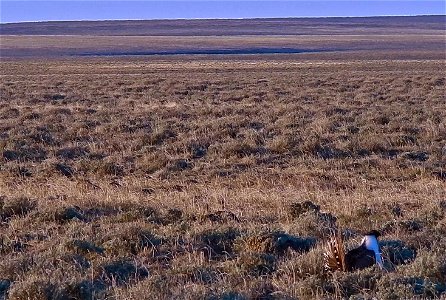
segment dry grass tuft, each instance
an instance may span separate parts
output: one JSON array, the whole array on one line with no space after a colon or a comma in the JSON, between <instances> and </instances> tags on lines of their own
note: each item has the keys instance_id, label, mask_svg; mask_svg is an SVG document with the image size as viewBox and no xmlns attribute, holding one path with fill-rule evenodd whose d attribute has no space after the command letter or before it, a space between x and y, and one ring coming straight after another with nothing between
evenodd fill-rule
<instances>
[{"instance_id":1,"label":"dry grass tuft","mask_svg":"<svg viewBox=\"0 0 446 300\"><path fill-rule=\"evenodd\" d=\"M4 197L0 197L0 222L5 222L9 220L14 217L22 217L24 216L36 208L36 202L26 197L21 197L10 199Z\"/></svg>"}]
</instances>

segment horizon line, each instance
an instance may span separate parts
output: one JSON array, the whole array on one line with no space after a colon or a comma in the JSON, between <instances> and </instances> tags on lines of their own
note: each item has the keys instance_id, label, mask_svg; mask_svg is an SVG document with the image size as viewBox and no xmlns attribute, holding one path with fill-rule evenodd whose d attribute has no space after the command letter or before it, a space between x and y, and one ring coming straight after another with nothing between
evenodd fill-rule
<instances>
[{"instance_id":1,"label":"horizon line","mask_svg":"<svg viewBox=\"0 0 446 300\"><path fill-rule=\"evenodd\" d=\"M195 20L250 20L273 19L317 19L340 18L367 18L390 17L421 17L442 16L446 17L446 14L420 14L408 15L402 14L400 15L379 15L347 16L300 16L278 17L258 17L236 18L164 18L142 19L88 19L66 20L46 20L30 21L8 22L0 22L0 25L6 24L39 23L64 22L96 22L119 21L162 21Z\"/></svg>"}]
</instances>

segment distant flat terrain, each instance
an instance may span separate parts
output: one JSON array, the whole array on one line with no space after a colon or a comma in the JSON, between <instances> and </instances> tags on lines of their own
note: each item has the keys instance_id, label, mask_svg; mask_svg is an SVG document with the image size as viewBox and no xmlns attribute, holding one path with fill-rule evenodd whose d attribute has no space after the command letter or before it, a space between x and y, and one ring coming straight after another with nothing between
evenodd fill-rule
<instances>
[{"instance_id":1,"label":"distant flat terrain","mask_svg":"<svg viewBox=\"0 0 446 300\"><path fill-rule=\"evenodd\" d=\"M198 20L159 20L95 21L64 21L17 23L1 24L0 28L3 35L114 35L125 36L133 35L142 36L226 36L249 35L313 35L378 34L399 34L412 32L417 33L421 32L430 33L435 30L444 31L445 27L446 16L414 16L412 17L359 17L343 18L339 17L327 18L299 18L255 19L220 19Z\"/></svg>"},{"instance_id":2,"label":"distant flat terrain","mask_svg":"<svg viewBox=\"0 0 446 300\"><path fill-rule=\"evenodd\" d=\"M346 58L357 58L438 59L444 58L445 44L445 16L420 16L416 17L324 18L254 19L232 20L160 20L138 21L93 21L21 23L0 24L1 39L0 54L4 58L94 56L198 55L297 54L306 58Z\"/></svg>"}]
</instances>

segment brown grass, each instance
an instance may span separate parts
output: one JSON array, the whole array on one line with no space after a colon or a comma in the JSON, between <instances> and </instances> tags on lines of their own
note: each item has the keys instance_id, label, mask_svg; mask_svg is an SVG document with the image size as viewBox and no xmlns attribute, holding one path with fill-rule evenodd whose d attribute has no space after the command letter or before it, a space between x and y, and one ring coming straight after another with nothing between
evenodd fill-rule
<instances>
[{"instance_id":1,"label":"brown grass","mask_svg":"<svg viewBox=\"0 0 446 300\"><path fill-rule=\"evenodd\" d=\"M386 299L444 297L446 273L445 239L446 209L446 116L445 79L442 61L299 60L299 56L266 60L257 56L224 61L210 58L104 59L39 60L2 62L0 113L0 242L0 298L8 295L9 299L289 299L360 297ZM323 274L322 248L334 221L345 230L348 248L357 245L363 231L378 229L383 231L382 246L389 272L372 268L351 273ZM297 247L307 242L310 247Z\"/></svg>"}]
</instances>

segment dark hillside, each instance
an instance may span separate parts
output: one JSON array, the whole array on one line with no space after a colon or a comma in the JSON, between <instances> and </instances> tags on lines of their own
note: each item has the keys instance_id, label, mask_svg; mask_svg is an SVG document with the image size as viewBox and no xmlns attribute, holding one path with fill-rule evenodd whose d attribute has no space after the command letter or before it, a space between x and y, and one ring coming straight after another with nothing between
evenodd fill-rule
<instances>
[{"instance_id":1,"label":"dark hillside","mask_svg":"<svg viewBox=\"0 0 446 300\"><path fill-rule=\"evenodd\" d=\"M206 36L215 35L219 36L236 35L288 35L365 34L376 34L380 33L391 34L416 30L428 31L445 29L446 16L414 16L412 17L389 17L313 18L257 19L227 20L138 20L116 21L57 21L49 22L0 24L0 34L5 35L133 35L142 36L146 35L155 36Z\"/></svg>"}]
</instances>

